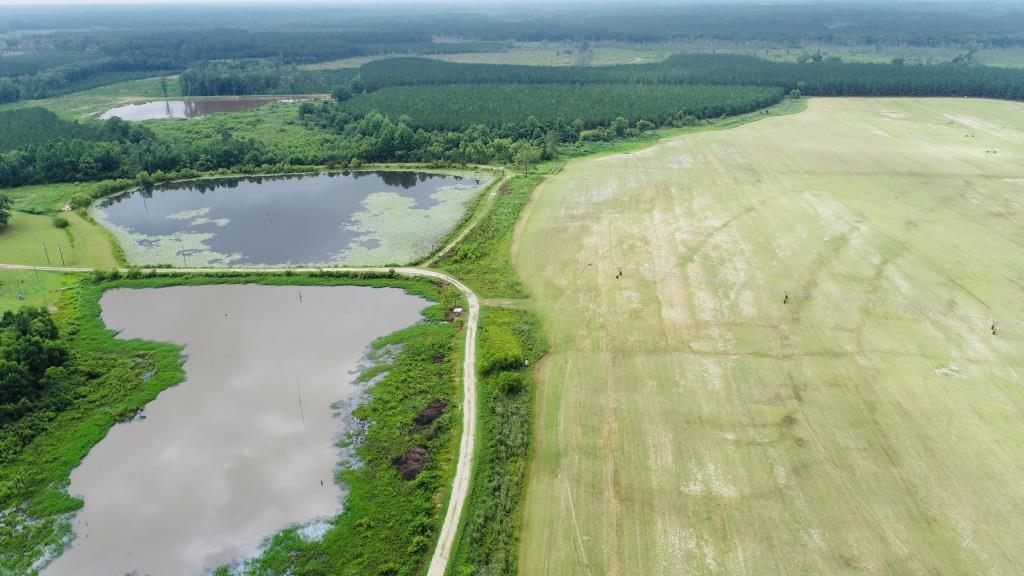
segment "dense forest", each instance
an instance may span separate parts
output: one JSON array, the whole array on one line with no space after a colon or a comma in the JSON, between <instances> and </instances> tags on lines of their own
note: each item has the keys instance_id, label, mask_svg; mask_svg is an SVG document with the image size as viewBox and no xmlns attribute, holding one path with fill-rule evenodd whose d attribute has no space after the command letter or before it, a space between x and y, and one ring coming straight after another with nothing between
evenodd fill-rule
<instances>
[{"instance_id":1,"label":"dense forest","mask_svg":"<svg viewBox=\"0 0 1024 576\"><path fill-rule=\"evenodd\" d=\"M554 146L563 141L562 135L545 139L547 131L536 142L522 129L513 130L511 135L482 126L475 126L463 132L431 132L413 129L401 121L393 122L375 111L358 120L337 111L334 105L319 108L309 103L316 110L304 112L302 118L310 127L322 129L331 136L306 149L299 155L253 139L224 132L197 139L169 139L149 136L139 141L92 141L77 139L57 139L0 154L0 187L13 187L29 184L134 178L145 184L223 169L246 172L281 172L301 166L357 166L365 162L420 162L442 165L495 162L504 163L520 162L530 164L554 153ZM565 138L575 138L577 134L567 127ZM628 122L619 131L626 134Z\"/></svg>"},{"instance_id":2,"label":"dense forest","mask_svg":"<svg viewBox=\"0 0 1024 576\"><path fill-rule=\"evenodd\" d=\"M225 134L224 137L192 142L172 142L149 136L140 139L90 140L60 138L0 154L0 187L13 187L27 184L100 180L115 178L131 178L144 171L172 171L184 169L211 170L244 165L261 166L274 156L263 154L266 147L247 139L237 139Z\"/></svg>"},{"instance_id":3,"label":"dense forest","mask_svg":"<svg viewBox=\"0 0 1024 576\"><path fill-rule=\"evenodd\" d=\"M1024 70L949 64L936 65L874 64L849 63L821 58L803 62L774 62L750 56L718 54L674 55L661 63L590 67L570 67L474 64L461 64L422 58L393 58L367 63L361 67L361 76L367 90L372 91L391 86L461 84L740 84L780 87L788 91L798 89L809 95L865 95L970 96L1015 99L1024 99Z\"/></svg>"},{"instance_id":4,"label":"dense forest","mask_svg":"<svg viewBox=\"0 0 1024 576\"><path fill-rule=\"evenodd\" d=\"M984 11L962 2L902 4L836 2L827 4L634 6L625 4L579 7L484 7L443 10L412 7L398 11L367 7L319 6L296 11L274 6L242 11L213 7L139 7L129 16L101 6L76 7L59 14L31 7L8 7L0 17L0 31L19 31L0 38L0 103L50 97L132 78L177 73L210 61L264 59L288 66L356 56L489 52L502 51L512 41L657 43L675 41L703 41L723 44L753 42L786 50L806 45L873 47L898 50L905 47L948 47L967 55L980 48L1024 48L1024 13L1012 3L988 3ZM761 77L785 78L788 90L800 80L821 88L821 94L852 92L851 77L866 73L869 86L858 86L859 93L895 93L899 87L890 69L820 69L820 77L789 80L797 71L782 69L760 70L744 64L741 80L725 80L719 75L699 80L679 73L678 67L661 67L661 82L762 84ZM963 85L987 84L986 91L1006 92L998 73L946 69L908 72L914 85L939 90L941 77L952 76L955 87L944 88L944 93L958 92ZM577 81L619 83L635 80L604 74L638 74L647 77L654 71L583 73ZM191 94L226 93L230 80L214 87L208 79ZM370 90L395 83L396 79L379 77L368 83ZM526 81L519 76L489 78L488 83ZM544 78L544 72L531 71L532 82L563 82ZM448 79L442 83L478 83L478 78ZM455 73L431 66L429 72ZM230 93L247 93L239 86ZM299 91L279 88L276 93ZM117 29L108 28L116 17Z\"/></svg>"},{"instance_id":5,"label":"dense forest","mask_svg":"<svg viewBox=\"0 0 1024 576\"><path fill-rule=\"evenodd\" d=\"M404 86L387 88L354 97L341 103L341 111L360 117L375 110L396 119L406 114L410 127L428 130L464 130L476 124L497 128L505 125L522 126L530 122L538 126L550 126L557 122L578 122L577 130L608 126L619 116L632 123L644 120L658 126L672 125L686 118L703 119L746 113L779 102L783 96L782 89L736 85L732 86L600 85L579 85L575 84L524 86L519 84L455 85L440 86Z\"/></svg>"},{"instance_id":6,"label":"dense forest","mask_svg":"<svg viewBox=\"0 0 1024 576\"><path fill-rule=\"evenodd\" d=\"M0 103L29 99L46 98L128 79L174 73L209 61L231 59L267 59L279 64L303 64L354 56L388 54L430 54L448 52L470 52L498 48L496 44L467 42L451 43L434 43L429 36L419 33L394 33L383 31L351 32L263 32L258 34L238 29L185 30L163 30L158 33L134 31L70 32L48 35L45 42L48 52L0 58ZM314 82L316 75L297 75L296 84L302 86ZM77 58L72 54L89 54L90 58Z\"/></svg>"},{"instance_id":7,"label":"dense forest","mask_svg":"<svg viewBox=\"0 0 1024 576\"><path fill-rule=\"evenodd\" d=\"M337 85L350 83L357 72L355 68L339 69L302 69L264 60L250 60L246 61L210 62L190 67L179 76L182 96L252 95L263 94L293 94L330 93Z\"/></svg>"},{"instance_id":8,"label":"dense forest","mask_svg":"<svg viewBox=\"0 0 1024 576\"><path fill-rule=\"evenodd\" d=\"M367 162L421 162L439 165L492 162L529 164L556 154L559 146L585 140L618 138L661 126L676 126L760 109L780 101L784 95L860 95L975 96L1024 100L1024 71L961 65L854 64L815 58L803 63L782 63L735 55L678 55L661 63L596 67L562 67L460 64L421 58L395 58L366 63L357 72L304 70L263 62L225 62L194 67L182 78L186 93L300 92L314 88L324 91L333 83L336 102L304 103L298 107L298 120L329 135L296 154L269 143L226 132L192 140L159 138L143 129L108 122L103 129L88 128L33 112L47 129L31 135L27 117L16 117L6 149L18 142L19 148L0 153L0 186L135 177L141 173L170 175L223 169L257 171L276 166L315 165L352 166Z\"/></svg>"},{"instance_id":9,"label":"dense forest","mask_svg":"<svg viewBox=\"0 0 1024 576\"><path fill-rule=\"evenodd\" d=\"M0 124L3 128L0 132L0 151L15 149L62 139L68 140L75 139L91 141L122 141L139 142L148 136L148 130L141 126L124 122L119 119L112 122L90 122L84 123L62 119L49 110L41 108L26 108L0 112Z\"/></svg>"},{"instance_id":10,"label":"dense forest","mask_svg":"<svg viewBox=\"0 0 1024 576\"><path fill-rule=\"evenodd\" d=\"M73 31L104 28L116 17L121 29L179 29L196 27L245 29L262 33L281 30L306 33L332 31L352 36L340 36L338 42L359 41L358 35L382 30L394 35L443 36L486 41L529 40L605 40L654 42L680 39L761 40L787 45L813 41L836 45L925 46L1024 46L1024 16L1017 1L1001 0L986 2L984 11L969 0L926 1L898 4L877 0L864 1L840 0L826 3L684 3L652 5L618 2L584 6L549 4L460 6L452 8L405 6L400 10L369 6L307 6L299 11L290 6L263 6L249 11L226 6L138 6L129 16L109 6L87 6L60 12L29 6L9 6L0 17L0 30Z\"/></svg>"}]
</instances>

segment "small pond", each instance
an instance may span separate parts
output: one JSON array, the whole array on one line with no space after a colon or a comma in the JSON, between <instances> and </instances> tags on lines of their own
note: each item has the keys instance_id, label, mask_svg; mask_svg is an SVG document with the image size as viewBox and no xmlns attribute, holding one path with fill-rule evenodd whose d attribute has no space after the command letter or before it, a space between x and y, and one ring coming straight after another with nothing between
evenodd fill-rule
<instances>
[{"instance_id":1,"label":"small pond","mask_svg":"<svg viewBox=\"0 0 1024 576\"><path fill-rule=\"evenodd\" d=\"M357 172L308 175L199 180L165 185L124 195L99 203L90 211L95 219L108 228L119 241L130 263L138 265L168 264L189 267L320 265L378 265L410 263L426 255L461 218L466 208L484 181L479 177L406 172Z\"/></svg>"},{"instance_id":2,"label":"small pond","mask_svg":"<svg viewBox=\"0 0 1024 576\"><path fill-rule=\"evenodd\" d=\"M219 113L236 112L254 109L276 100L272 98L248 98L244 99L205 99L167 100L128 104L105 111L100 115L100 119L106 120L115 117L128 121L138 121L173 118L192 119Z\"/></svg>"},{"instance_id":3,"label":"small pond","mask_svg":"<svg viewBox=\"0 0 1024 576\"><path fill-rule=\"evenodd\" d=\"M109 290L101 300L103 321L122 338L174 342L184 346L186 379L146 406L142 418L115 426L72 473L69 493L84 498L84 505L73 521L74 541L42 574L48 576L147 574L154 576L198 576L219 565L257 555L261 541L292 524L308 525L301 533L314 538L323 520L341 512L342 491L332 480L341 455L335 443L351 424L350 415L363 387L352 384L358 364L373 340L416 322L428 301L391 288L235 285Z\"/></svg>"}]
</instances>

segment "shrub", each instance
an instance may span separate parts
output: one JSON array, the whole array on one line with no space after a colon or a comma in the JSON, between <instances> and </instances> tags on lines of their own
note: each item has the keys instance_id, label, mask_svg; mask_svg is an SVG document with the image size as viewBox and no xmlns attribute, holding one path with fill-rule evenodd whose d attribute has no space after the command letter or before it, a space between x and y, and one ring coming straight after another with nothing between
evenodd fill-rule
<instances>
[{"instance_id":1,"label":"shrub","mask_svg":"<svg viewBox=\"0 0 1024 576\"><path fill-rule=\"evenodd\" d=\"M86 208L93 201L93 197L87 193L83 192L78 192L71 197L69 204L72 209Z\"/></svg>"},{"instance_id":2,"label":"shrub","mask_svg":"<svg viewBox=\"0 0 1024 576\"><path fill-rule=\"evenodd\" d=\"M513 370L517 370L523 367L525 362L521 352L504 351L506 352L499 352L489 357L484 359L481 365L481 374L486 375L502 371Z\"/></svg>"},{"instance_id":3,"label":"shrub","mask_svg":"<svg viewBox=\"0 0 1024 576\"><path fill-rule=\"evenodd\" d=\"M497 377L497 385L499 390L506 395L514 395L519 393L524 388L525 384L522 374L515 372L500 372Z\"/></svg>"}]
</instances>

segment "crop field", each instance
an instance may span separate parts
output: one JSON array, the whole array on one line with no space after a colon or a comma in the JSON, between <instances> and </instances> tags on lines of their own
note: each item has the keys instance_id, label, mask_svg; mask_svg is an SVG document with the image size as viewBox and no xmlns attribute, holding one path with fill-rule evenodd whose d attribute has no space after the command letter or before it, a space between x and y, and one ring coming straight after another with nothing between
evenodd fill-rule
<instances>
[{"instance_id":1,"label":"crop field","mask_svg":"<svg viewBox=\"0 0 1024 576\"><path fill-rule=\"evenodd\" d=\"M514 261L550 338L550 353L537 367L536 431L520 550L521 575L736 574L1020 574L1024 568L1024 307L1024 104L960 99L813 99L804 113L761 120L734 129L685 135L637 152L575 160L537 189L512 246Z\"/></svg>"}]
</instances>

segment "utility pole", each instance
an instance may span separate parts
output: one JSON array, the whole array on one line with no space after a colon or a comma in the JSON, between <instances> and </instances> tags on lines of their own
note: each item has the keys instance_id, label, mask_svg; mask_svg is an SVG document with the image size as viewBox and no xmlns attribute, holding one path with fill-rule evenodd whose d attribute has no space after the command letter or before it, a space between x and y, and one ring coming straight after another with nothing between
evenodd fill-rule
<instances>
[{"instance_id":1,"label":"utility pole","mask_svg":"<svg viewBox=\"0 0 1024 576\"><path fill-rule=\"evenodd\" d=\"M59 242L57 242L57 247L58 251L61 261L62 267L66 266L63 256L61 246Z\"/></svg>"},{"instance_id":2,"label":"utility pole","mask_svg":"<svg viewBox=\"0 0 1024 576\"><path fill-rule=\"evenodd\" d=\"M179 243L183 260L183 264L184 268L188 268L186 256L182 238L179 235Z\"/></svg>"},{"instance_id":3,"label":"utility pole","mask_svg":"<svg viewBox=\"0 0 1024 576\"><path fill-rule=\"evenodd\" d=\"M47 262L47 266L52 266L45 243L42 244L42 245Z\"/></svg>"}]
</instances>

